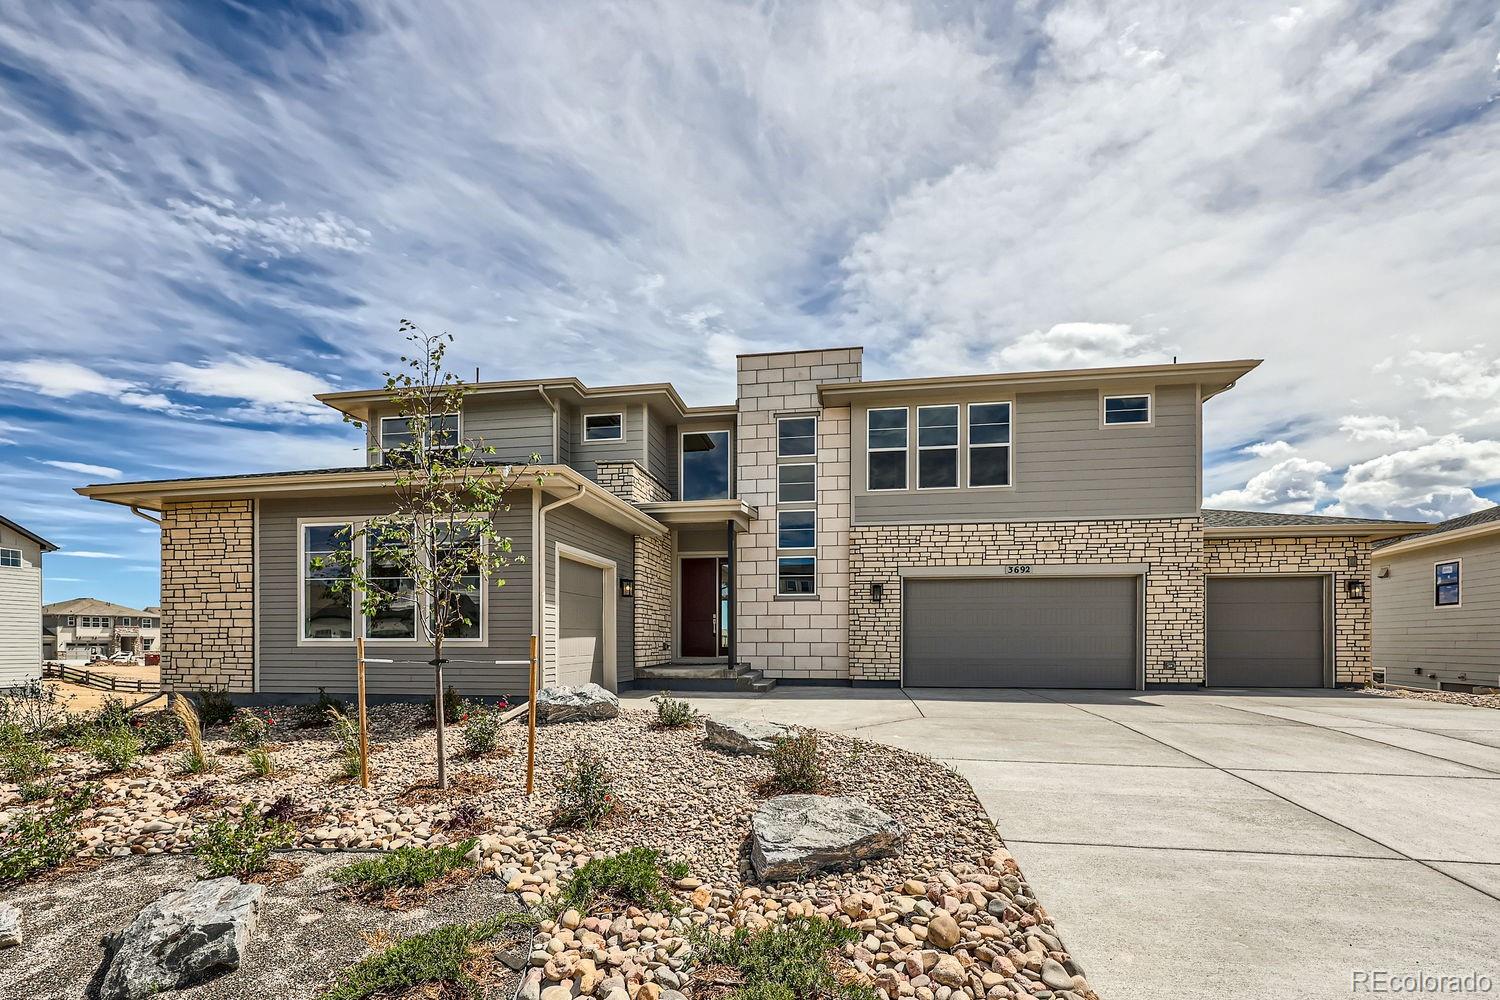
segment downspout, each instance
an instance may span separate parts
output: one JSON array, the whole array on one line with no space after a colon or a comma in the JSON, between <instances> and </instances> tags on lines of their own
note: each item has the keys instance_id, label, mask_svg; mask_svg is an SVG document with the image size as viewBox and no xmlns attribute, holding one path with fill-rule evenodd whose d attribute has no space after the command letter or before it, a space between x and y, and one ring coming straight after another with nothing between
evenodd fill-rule
<instances>
[{"instance_id":1,"label":"downspout","mask_svg":"<svg viewBox=\"0 0 1500 1000\"><path fill-rule=\"evenodd\" d=\"M159 518L153 517L140 509L138 505L133 504L128 507L131 513L147 521L155 526L159 529L161 528L161 522Z\"/></svg>"},{"instance_id":2,"label":"downspout","mask_svg":"<svg viewBox=\"0 0 1500 1000\"><path fill-rule=\"evenodd\" d=\"M544 686L546 645L545 640L545 605L547 552L545 535L546 531L546 516L549 511L568 505L582 498L587 489L581 483L573 495L563 497L539 508L537 515L536 544L535 554L538 581L537 596L537 615L538 627L540 631L538 646L538 664L537 668L539 685Z\"/></svg>"}]
</instances>

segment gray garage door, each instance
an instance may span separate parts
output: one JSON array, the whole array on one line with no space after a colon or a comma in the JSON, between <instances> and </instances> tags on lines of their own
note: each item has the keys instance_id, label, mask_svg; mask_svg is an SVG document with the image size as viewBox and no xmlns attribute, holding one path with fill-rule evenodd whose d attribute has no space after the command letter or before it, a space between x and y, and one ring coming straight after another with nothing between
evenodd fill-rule
<instances>
[{"instance_id":1,"label":"gray garage door","mask_svg":"<svg viewBox=\"0 0 1500 1000\"><path fill-rule=\"evenodd\" d=\"M1025 578L912 579L905 582L903 645L905 686L918 687L949 687L1134 688L1137 684L1139 599L1136 578L1091 578L1033 577Z\"/></svg>"},{"instance_id":2,"label":"gray garage door","mask_svg":"<svg viewBox=\"0 0 1500 1000\"><path fill-rule=\"evenodd\" d=\"M565 559L560 561L559 594L560 614L557 671L558 682L564 684L604 683L603 602L604 570Z\"/></svg>"},{"instance_id":3,"label":"gray garage door","mask_svg":"<svg viewBox=\"0 0 1500 1000\"><path fill-rule=\"evenodd\" d=\"M1211 686L1246 687L1323 687L1325 668L1324 580L1316 577L1297 578L1210 578L1207 584L1207 683Z\"/></svg>"}]
</instances>

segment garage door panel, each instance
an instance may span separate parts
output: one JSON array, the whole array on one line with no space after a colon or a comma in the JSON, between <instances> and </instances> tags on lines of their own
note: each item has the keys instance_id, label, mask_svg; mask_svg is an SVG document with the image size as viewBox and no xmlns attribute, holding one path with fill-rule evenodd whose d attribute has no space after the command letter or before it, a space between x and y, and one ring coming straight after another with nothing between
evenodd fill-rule
<instances>
[{"instance_id":1,"label":"garage door panel","mask_svg":"<svg viewBox=\"0 0 1500 1000\"><path fill-rule=\"evenodd\" d=\"M604 682L603 570L564 558L560 563L558 587L559 593L559 620L557 666L558 683L572 685Z\"/></svg>"},{"instance_id":2,"label":"garage door panel","mask_svg":"<svg viewBox=\"0 0 1500 1000\"><path fill-rule=\"evenodd\" d=\"M1324 687L1326 640L1324 613L1324 580L1316 577L1268 577L1264 578L1210 578L1207 583L1206 634L1207 683L1211 686L1254 687Z\"/></svg>"},{"instance_id":3,"label":"garage door panel","mask_svg":"<svg viewBox=\"0 0 1500 1000\"><path fill-rule=\"evenodd\" d=\"M962 687L1135 687L1139 652L1137 584L1134 578L1022 578L908 579L904 593L904 682L907 686Z\"/></svg>"}]
</instances>

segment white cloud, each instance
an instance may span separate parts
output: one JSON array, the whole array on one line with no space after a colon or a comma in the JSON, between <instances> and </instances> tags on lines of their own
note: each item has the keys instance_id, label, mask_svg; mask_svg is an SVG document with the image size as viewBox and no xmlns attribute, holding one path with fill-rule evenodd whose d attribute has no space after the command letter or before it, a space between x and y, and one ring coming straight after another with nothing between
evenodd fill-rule
<instances>
[{"instance_id":1,"label":"white cloud","mask_svg":"<svg viewBox=\"0 0 1500 1000\"><path fill-rule=\"evenodd\" d=\"M48 557L67 556L76 558L97 559L123 559L122 555L114 553L91 550L70 550L65 548L53 553Z\"/></svg>"},{"instance_id":2,"label":"white cloud","mask_svg":"<svg viewBox=\"0 0 1500 1000\"><path fill-rule=\"evenodd\" d=\"M1171 355L1162 345L1158 335L1135 332L1129 324L1085 322L1056 323L1046 330L1032 330L993 354L990 367L1013 370L1067 369L1112 365L1159 363L1170 360Z\"/></svg>"},{"instance_id":3,"label":"white cloud","mask_svg":"<svg viewBox=\"0 0 1500 1000\"><path fill-rule=\"evenodd\" d=\"M93 394L115 396L127 388L127 384L106 376L94 370L73 362L37 358L8 365L0 376L13 384L26 386L45 396L62 399L70 399L80 395Z\"/></svg>"},{"instance_id":4,"label":"white cloud","mask_svg":"<svg viewBox=\"0 0 1500 1000\"><path fill-rule=\"evenodd\" d=\"M1259 442L1246 446L1243 451L1258 458L1267 459L1278 459L1287 457L1296 453L1296 448L1287 442L1281 440L1266 442Z\"/></svg>"},{"instance_id":5,"label":"white cloud","mask_svg":"<svg viewBox=\"0 0 1500 1000\"><path fill-rule=\"evenodd\" d=\"M1338 491L1338 502L1328 512L1352 516L1383 517L1423 520L1441 520L1493 506L1493 502L1477 495L1472 486L1500 482L1500 441L1469 441L1459 434L1449 434L1423 445L1385 455L1350 466Z\"/></svg>"},{"instance_id":6,"label":"white cloud","mask_svg":"<svg viewBox=\"0 0 1500 1000\"><path fill-rule=\"evenodd\" d=\"M43 464L67 471L75 472L79 474L111 479L118 478L123 474L121 470L112 467L67 461L57 460L41 460Z\"/></svg>"},{"instance_id":7,"label":"white cloud","mask_svg":"<svg viewBox=\"0 0 1500 1000\"><path fill-rule=\"evenodd\" d=\"M1399 418L1377 415L1347 415L1340 420L1339 429L1353 441L1408 445L1429 441L1432 436L1423 427L1406 427Z\"/></svg>"},{"instance_id":8,"label":"white cloud","mask_svg":"<svg viewBox=\"0 0 1500 1000\"><path fill-rule=\"evenodd\" d=\"M353 252L363 251L369 247L372 233L333 212L323 211L311 217L288 214L284 204L266 205L255 199L240 207L231 199L200 194L195 202L172 197L166 201L166 208L198 238L219 249L266 255L273 258L298 254L310 249L330 249Z\"/></svg>"},{"instance_id":9,"label":"white cloud","mask_svg":"<svg viewBox=\"0 0 1500 1000\"><path fill-rule=\"evenodd\" d=\"M1292 456L1251 477L1243 487L1215 493L1204 500L1204 506L1212 508L1264 510L1291 513L1312 513L1321 504L1332 498L1333 493L1325 479L1333 470L1324 462Z\"/></svg>"},{"instance_id":10,"label":"white cloud","mask_svg":"<svg viewBox=\"0 0 1500 1000\"><path fill-rule=\"evenodd\" d=\"M1414 382L1429 399L1466 401L1489 400L1500 397L1500 359L1477 349L1451 352L1413 351L1406 354L1404 363L1396 366L1397 371L1410 376Z\"/></svg>"},{"instance_id":11,"label":"white cloud","mask_svg":"<svg viewBox=\"0 0 1500 1000\"><path fill-rule=\"evenodd\" d=\"M194 365L175 363L167 365L163 377L178 389L195 395L240 400L249 404L229 410L231 416L255 420L292 420L336 416L334 411L313 399L314 394L330 391L332 387L320 377L276 362L241 354L233 354L223 360L206 360Z\"/></svg>"}]
</instances>

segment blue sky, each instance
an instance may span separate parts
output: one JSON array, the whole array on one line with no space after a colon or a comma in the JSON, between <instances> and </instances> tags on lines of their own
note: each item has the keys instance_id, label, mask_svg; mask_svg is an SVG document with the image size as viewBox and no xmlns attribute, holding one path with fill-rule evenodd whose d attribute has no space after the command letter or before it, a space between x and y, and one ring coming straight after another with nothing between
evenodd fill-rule
<instances>
[{"instance_id":1,"label":"blue sky","mask_svg":"<svg viewBox=\"0 0 1500 1000\"><path fill-rule=\"evenodd\" d=\"M138 605L157 599L154 528L70 492L79 483L348 464L360 460L357 435L309 398L323 388L372 384L397 352L401 316L456 334L455 367L491 378L573 374L595 383L672 378L694 403L729 400L736 352L862 342L869 376L1255 356L1267 364L1206 408L1207 495L1217 505L1433 518L1465 512L1500 499L1500 30L1493 2L1283 3L780 3L113 3L13 2L0 10L0 302L0 511L65 546L47 561L47 600L89 594Z\"/></svg>"}]
</instances>

